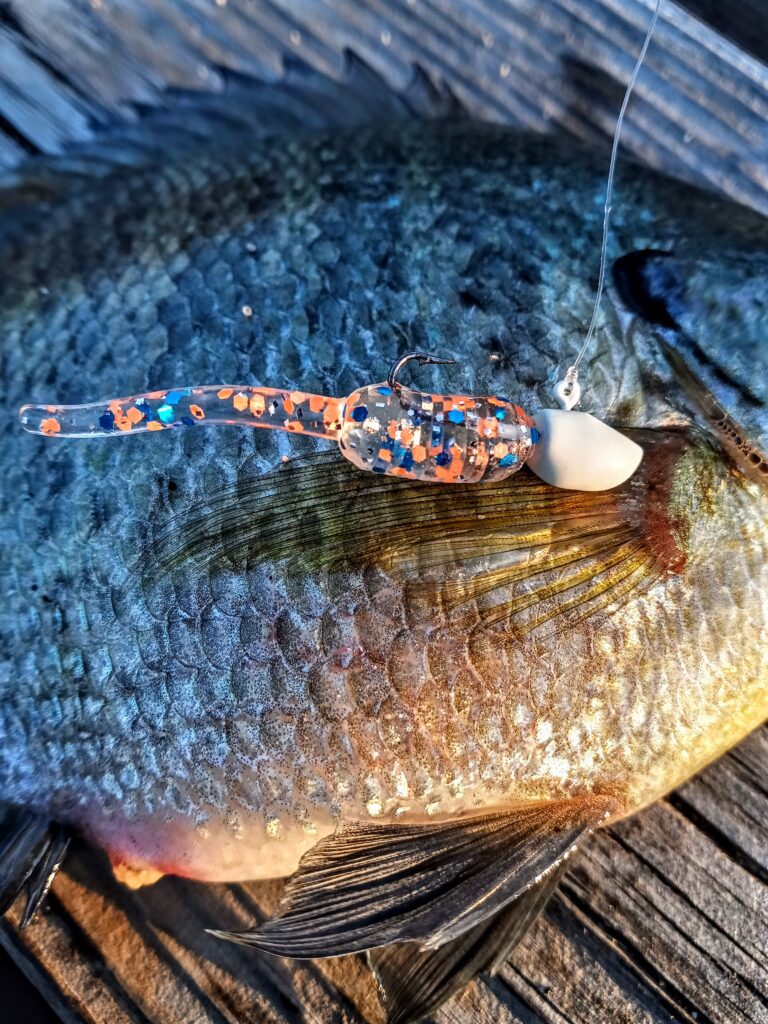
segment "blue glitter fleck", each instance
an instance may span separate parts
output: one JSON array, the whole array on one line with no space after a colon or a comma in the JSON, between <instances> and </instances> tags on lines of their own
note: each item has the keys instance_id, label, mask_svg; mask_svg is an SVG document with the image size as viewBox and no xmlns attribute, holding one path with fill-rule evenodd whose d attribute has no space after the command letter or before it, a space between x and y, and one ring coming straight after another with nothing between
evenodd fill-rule
<instances>
[{"instance_id":1,"label":"blue glitter fleck","mask_svg":"<svg viewBox=\"0 0 768 1024\"><path fill-rule=\"evenodd\" d=\"M541 437L540 432L535 428L531 428L531 440L534 445L539 442Z\"/></svg>"},{"instance_id":2,"label":"blue glitter fleck","mask_svg":"<svg viewBox=\"0 0 768 1024\"><path fill-rule=\"evenodd\" d=\"M368 415L368 410L366 406L361 405L354 408L351 415L353 420L358 423L364 422Z\"/></svg>"},{"instance_id":3,"label":"blue glitter fleck","mask_svg":"<svg viewBox=\"0 0 768 1024\"><path fill-rule=\"evenodd\" d=\"M461 410L455 409L448 413L448 419L452 422L456 424L460 424L464 422L465 418L464 414Z\"/></svg>"},{"instance_id":4,"label":"blue glitter fleck","mask_svg":"<svg viewBox=\"0 0 768 1024\"><path fill-rule=\"evenodd\" d=\"M195 421L192 417L188 416L181 416L181 423L186 426L195 426Z\"/></svg>"},{"instance_id":5,"label":"blue glitter fleck","mask_svg":"<svg viewBox=\"0 0 768 1024\"><path fill-rule=\"evenodd\" d=\"M495 412L495 417L499 420L504 420L506 414L506 410L500 409Z\"/></svg>"},{"instance_id":6,"label":"blue glitter fleck","mask_svg":"<svg viewBox=\"0 0 768 1024\"><path fill-rule=\"evenodd\" d=\"M114 427L114 413L107 411L99 417L99 424L102 429L106 431L111 431Z\"/></svg>"},{"instance_id":7,"label":"blue glitter fleck","mask_svg":"<svg viewBox=\"0 0 768 1024\"><path fill-rule=\"evenodd\" d=\"M386 396L390 395L392 392L390 387L384 386L377 389L378 394Z\"/></svg>"},{"instance_id":8,"label":"blue glitter fleck","mask_svg":"<svg viewBox=\"0 0 768 1024\"><path fill-rule=\"evenodd\" d=\"M164 423L169 423L173 421L174 417L174 408L170 405L166 404L161 406L157 410L157 417Z\"/></svg>"},{"instance_id":9,"label":"blue glitter fleck","mask_svg":"<svg viewBox=\"0 0 768 1024\"><path fill-rule=\"evenodd\" d=\"M508 397L496 395L494 397L496 401L505 402L503 403L511 404L509 399Z\"/></svg>"},{"instance_id":10,"label":"blue glitter fleck","mask_svg":"<svg viewBox=\"0 0 768 1024\"><path fill-rule=\"evenodd\" d=\"M410 450L406 450L403 455L400 461L400 464L402 468L408 471L412 470L414 463L412 452Z\"/></svg>"},{"instance_id":11,"label":"blue glitter fleck","mask_svg":"<svg viewBox=\"0 0 768 1024\"><path fill-rule=\"evenodd\" d=\"M444 466L448 465L451 461L451 456L448 451L442 451L436 456L435 460L436 464L440 466Z\"/></svg>"},{"instance_id":12,"label":"blue glitter fleck","mask_svg":"<svg viewBox=\"0 0 768 1024\"><path fill-rule=\"evenodd\" d=\"M171 405L177 405L181 398L185 396L188 392L181 390L177 390L175 391L169 391L166 396L167 403Z\"/></svg>"},{"instance_id":13,"label":"blue glitter fleck","mask_svg":"<svg viewBox=\"0 0 768 1024\"><path fill-rule=\"evenodd\" d=\"M145 399L139 398L134 405L143 413L145 420L149 421L153 421L157 418L154 410Z\"/></svg>"},{"instance_id":14,"label":"blue glitter fleck","mask_svg":"<svg viewBox=\"0 0 768 1024\"><path fill-rule=\"evenodd\" d=\"M518 456L510 453L505 456L500 460L499 465L502 467L507 467L513 465L518 462Z\"/></svg>"}]
</instances>

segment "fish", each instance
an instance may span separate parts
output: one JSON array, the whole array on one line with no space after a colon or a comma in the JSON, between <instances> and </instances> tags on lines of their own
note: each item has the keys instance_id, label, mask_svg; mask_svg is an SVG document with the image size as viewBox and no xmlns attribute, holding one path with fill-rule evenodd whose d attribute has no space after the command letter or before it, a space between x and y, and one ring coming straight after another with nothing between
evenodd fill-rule
<instances>
[{"instance_id":1,"label":"fish","mask_svg":"<svg viewBox=\"0 0 768 1024\"><path fill-rule=\"evenodd\" d=\"M104 847L121 881L141 886L169 873L208 882L288 877L279 915L258 927L220 937L300 959L366 951L392 1023L429 1014L479 972L496 970L555 890L569 855L596 829L641 811L737 743L768 717L768 349L762 287L768 267L768 233L762 216L629 163L618 169L610 252L612 279L594 350L583 371L584 405L644 448L642 466L625 486L592 494L557 491L523 470L509 481L447 488L360 473L323 440L229 427L69 442L23 434L16 415L23 402L66 402L223 380L339 396L384 378L392 361L417 348L456 364L415 370L413 384L428 390L510 396L528 410L551 405L550 389L578 347L592 308L606 161L569 143L466 121L439 95L429 101L443 117L425 120L387 98L374 122L347 123L341 87L303 69L285 86L233 86L226 113L199 97L147 118L142 127L15 170L0 189L0 328L4 336L1 517L4 608L0 614L0 794L7 811L0 843L0 907L26 889L25 922L42 901L73 833ZM324 122L309 132L292 112L320 93Z\"/></svg>"}]
</instances>

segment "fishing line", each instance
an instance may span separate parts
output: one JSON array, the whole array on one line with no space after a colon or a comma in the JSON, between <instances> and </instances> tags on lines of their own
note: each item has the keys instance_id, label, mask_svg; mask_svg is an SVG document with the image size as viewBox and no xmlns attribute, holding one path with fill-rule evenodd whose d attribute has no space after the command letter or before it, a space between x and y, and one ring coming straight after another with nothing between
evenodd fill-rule
<instances>
[{"instance_id":1,"label":"fishing line","mask_svg":"<svg viewBox=\"0 0 768 1024\"><path fill-rule=\"evenodd\" d=\"M598 283L592 315L586 336L574 362L568 369L564 379L555 384L554 395L562 408L570 410L577 404L581 391L578 379L579 368L595 334L605 282L607 259L607 250L613 189L621 132L627 108L651 41L661 9L662 0L656 0L656 5L642 47L626 89L616 124L612 146L606 190Z\"/></svg>"}]
</instances>

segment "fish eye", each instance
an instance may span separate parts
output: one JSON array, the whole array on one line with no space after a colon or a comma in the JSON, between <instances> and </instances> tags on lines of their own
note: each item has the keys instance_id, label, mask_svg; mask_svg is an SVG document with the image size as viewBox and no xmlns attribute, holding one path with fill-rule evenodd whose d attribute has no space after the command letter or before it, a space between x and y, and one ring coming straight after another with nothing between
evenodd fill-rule
<instances>
[{"instance_id":1,"label":"fish eye","mask_svg":"<svg viewBox=\"0 0 768 1024\"><path fill-rule=\"evenodd\" d=\"M673 311L681 305L682 289L678 276L669 261L672 253L662 250L646 249L630 252L616 259L613 265L613 280L622 302L628 310L640 316L649 323L676 330L680 325Z\"/></svg>"}]
</instances>

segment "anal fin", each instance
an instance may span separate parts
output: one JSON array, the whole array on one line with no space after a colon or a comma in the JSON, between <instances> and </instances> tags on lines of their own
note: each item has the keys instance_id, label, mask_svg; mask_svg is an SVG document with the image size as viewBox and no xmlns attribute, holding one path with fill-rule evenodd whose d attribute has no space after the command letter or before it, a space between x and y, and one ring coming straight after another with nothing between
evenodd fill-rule
<instances>
[{"instance_id":1,"label":"anal fin","mask_svg":"<svg viewBox=\"0 0 768 1024\"><path fill-rule=\"evenodd\" d=\"M420 824L362 822L342 824L334 834L322 840L302 858L298 871L289 880L278 917L249 932L213 932L221 938L252 945L273 954L299 958L335 956L400 942L415 942L423 949L437 949L491 918L537 882L573 850L579 840L621 807L611 797L591 795L576 798L520 803L498 811L441 822Z\"/></svg>"},{"instance_id":2,"label":"anal fin","mask_svg":"<svg viewBox=\"0 0 768 1024\"><path fill-rule=\"evenodd\" d=\"M409 1024L433 1013L480 974L496 972L526 933L557 888L567 865L563 860L541 879L497 913L436 950L423 950L414 942L400 943L368 951L369 963L378 983L387 1016L387 1024Z\"/></svg>"}]
</instances>

